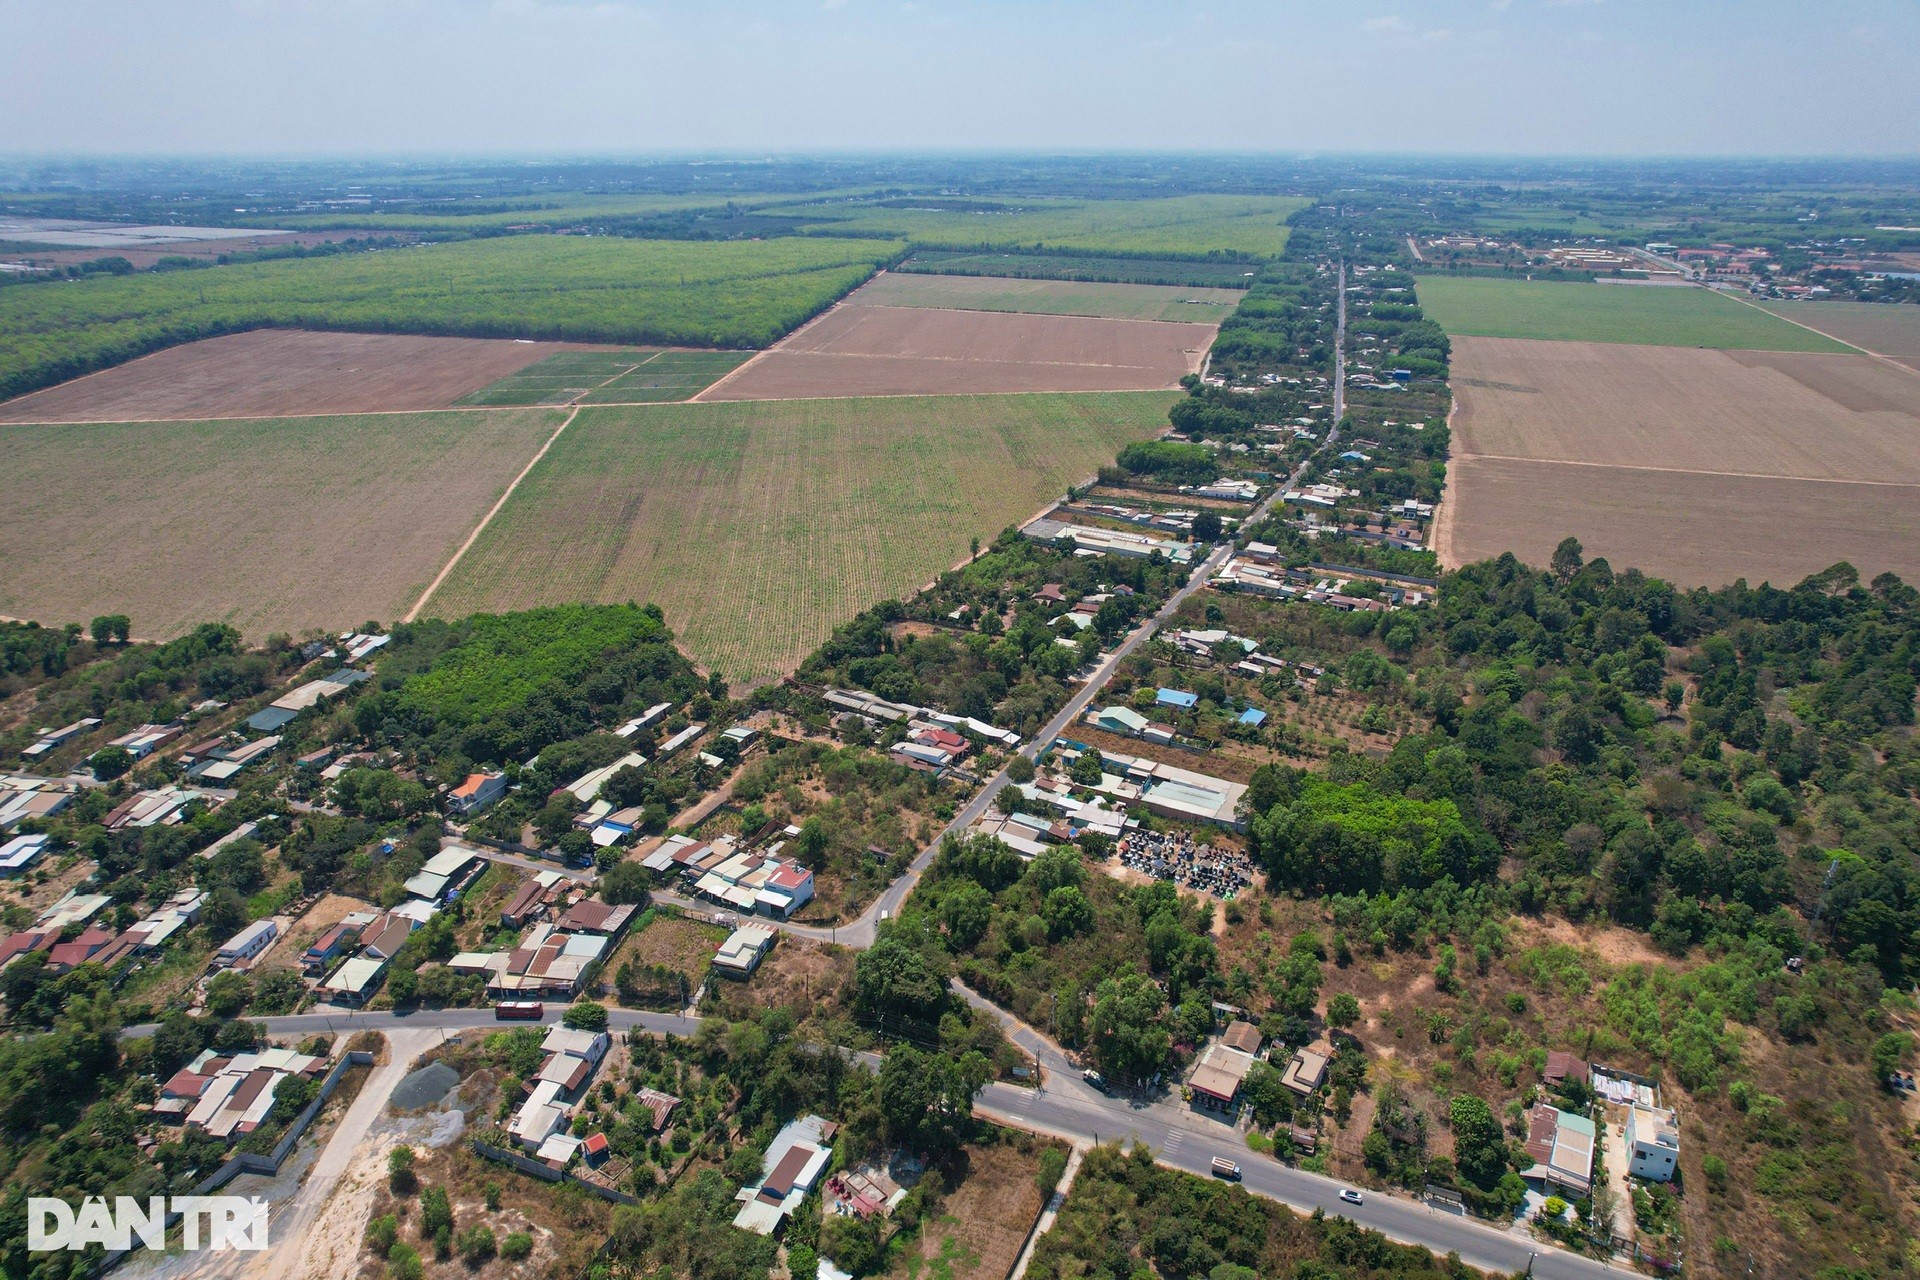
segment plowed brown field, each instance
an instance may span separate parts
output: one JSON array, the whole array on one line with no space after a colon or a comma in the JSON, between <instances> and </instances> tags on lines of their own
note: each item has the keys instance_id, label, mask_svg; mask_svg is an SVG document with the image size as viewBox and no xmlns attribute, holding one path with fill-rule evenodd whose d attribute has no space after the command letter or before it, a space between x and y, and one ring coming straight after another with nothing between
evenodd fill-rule
<instances>
[{"instance_id":1,"label":"plowed brown field","mask_svg":"<svg viewBox=\"0 0 1920 1280\"><path fill-rule=\"evenodd\" d=\"M0 404L0 422L118 422L403 411L438 408L558 351L586 349L585 344L264 329L186 344Z\"/></svg>"},{"instance_id":2,"label":"plowed brown field","mask_svg":"<svg viewBox=\"0 0 1920 1280\"><path fill-rule=\"evenodd\" d=\"M55 624L126 612L140 637L166 638L209 620L232 623L257 642L274 633L398 619L565 416L553 410L513 409L408 415L165 423L0 426L0 563L0 613Z\"/></svg>"},{"instance_id":3,"label":"plowed brown field","mask_svg":"<svg viewBox=\"0 0 1920 1280\"><path fill-rule=\"evenodd\" d=\"M1741 576L1787 584L1845 558L1867 576L1889 568L1912 580L1920 571L1920 380L1872 357L1457 337L1453 383L1458 399L1447 517L1438 549L1449 566L1510 551L1543 565L1560 539L1570 534L1618 567L1635 566L1686 585L1717 585Z\"/></svg>"},{"instance_id":4,"label":"plowed brown field","mask_svg":"<svg viewBox=\"0 0 1920 1280\"><path fill-rule=\"evenodd\" d=\"M1183 374L1197 370L1216 329L1215 325L1123 320L1093 317L865 306L843 303L701 394L701 401L1016 392L1167 389L1176 385Z\"/></svg>"}]
</instances>

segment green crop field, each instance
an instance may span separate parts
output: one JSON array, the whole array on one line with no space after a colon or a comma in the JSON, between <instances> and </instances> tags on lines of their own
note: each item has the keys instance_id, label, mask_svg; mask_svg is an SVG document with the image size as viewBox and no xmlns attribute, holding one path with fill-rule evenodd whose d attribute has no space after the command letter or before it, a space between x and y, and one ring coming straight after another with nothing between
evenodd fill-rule
<instances>
[{"instance_id":1,"label":"green crop field","mask_svg":"<svg viewBox=\"0 0 1920 1280\"><path fill-rule=\"evenodd\" d=\"M1246 295L1239 290L1043 280L1023 280L977 276L888 273L876 277L848 300L867 305L1086 316L1137 320L1215 323L1228 316Z\"/></svg>"},{"instance_id":2,"label":"green crop field","mask_svg":"<svg viewBox=\"0 0 1920 1280\"><path fill-rule=\"evenodd\" d=\"M1234 261L1206 261L997 251L975 252L929 249L917 250L892 270L897 272L1034 279L1080 280L1099 282L1210 287L1247 289L1255 273L1250 264Z\"/></svg>"},{"instance_id":3,"label":"green crop field","mask_svg":"<svg viewBox=\"0 0 1920 1280\"><path fill-rule=\"evenodd\" d=\"M437 232L478 231L491 232L512 227L565 227L663 214L716 210L729 206L741 212L809 200L863 195L871 188L850 188L798 195L794 193L713 193L613 195L577 193L476 198L473 212L463 211L459 200L446 200L406 212L342 212L234 219L234 224L301 230L336 229Z\"/></svg>"},{"instance_id":4,"label":"green crop field","mask_svg":"<svg viewBox=\"0 0 1920 1280\"><path fill-rule=\"evenodd\" d=\"M907 239L916 246L966 248L995 246L1070 249L1142 256L1193 257L1221 254L1273 257L1284 251L1288 234L1287 219L1309 202L1302 198L1198 195L1139 200L1033 200L1007 205L1004 211L980 211L972 201L942 208L936 198L912 205L839 204L791 207L781 211L798 217L819 216L811 230Z\"/></svg>"},{"instance_id":5,"label":"green crop field","mask_svg":"<svg viewBox=\"0 0 1920 1280\"><path fill-rule=\"evenodd\" d=\"M614 351L562 352L542 360L467 395L455 403L465 406L520 406L582 403L619 403L686 400L751 357L752 352L642 349Z\"/></svg>"},{"instance_id":6,"label":"green crop field","mask_svg":"<svg viewBox=\"0 0 1920 1280\"><path fill-rule=\"evenodd\" d=\"M1778 319L1756 308L1703 288L1525 281L1484 278L1421 275L1418 279L1418 297L1427 314L1453 335L1759 350L1845 352L1853 349Z\"/></svg>"},{"instance_id":7,"label":"green crop field","mask_svg":"<svg viewBox=\"0 0 1920 1280\"><path fill-rule=\"evenodd\" d=\"M858 610L886 597L904 595L966 556L970 537L988 540L1112 460L1117 450L1160 429L1174 394L1155 392L741 402L584 409L524 481L429 604L427 613L445 617L567 601L658 602L693 657L735 680L764 680L790 668Z\"/></svg>"},{"instance_id":8,"label":"green crop field","mask_svg":"<svg viewBox=\"0 0 1920 1280\"><path fill-rule=\"evenodd\" d=\"M686 400L751 358L751 352L707 351L665 351L584 396L581 404L613 404L647 402L668 402Z\"/></svg>"},{"instance_id":9,"label":"green crop field","mask_svg":"<svg viewBox=\"0 0 1920 1280\"><path fill-rule=\"evenodd\" d=\"M272 326L363 331L729 347L766 346L822 310L899 253L900 245L876 241L790 238L761 242L644 241L601 237L513 236L361 254L222 266L199 270L11 286L0 290L0 398L6 398L183 342L223 333Z\"/></svg>"}]
</instances>

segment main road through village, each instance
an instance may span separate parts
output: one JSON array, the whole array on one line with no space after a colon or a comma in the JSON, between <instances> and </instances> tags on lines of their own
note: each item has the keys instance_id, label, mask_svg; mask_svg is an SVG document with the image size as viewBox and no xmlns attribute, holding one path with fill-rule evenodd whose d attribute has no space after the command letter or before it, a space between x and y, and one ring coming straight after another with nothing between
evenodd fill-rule
<instances>
[{"instance_id":1,"label":"main road through village","mask_svg":"<svg viewBox=\"0 0 1920 1280\"><path fill-rule=\"evenodd\" d=\"M1488 1224L1408 1199L1370 1192L1358 1207L1341 1201L1337 1181L1252 1154L1237 1129L1199 1114L1171 1097L1102 1093L1088 1085L1057 1043L963 987L962 992L974 1007L1002 1021L1010 1038L1040 1066L1038 1088L990 1082L976 1100L980 1112L1005 1123L1081 1144L1115 1141L1147 1144L1165 1165L1206 1176L1216 1156L1240 1164L1245 1189L1303 1211L1343 1215L1400 1242L1458 1254L1468 1264L1491 1272L1526 1273L1549 1280L1589 1280L1623 1270ZM944 836L964 831L986 812L1008 780L1005 768L995 774L911 866L852 923L832 929L782 923L789 934L861 949L873 945L879 922L895 915L934 858ZM411 1011L312 1013L260 1019L270 1034L300 1035L319 1032L456 1033L494 1024L488 1008ZM1107 685L1120 664L1165 625L1232 553L1231 544L1215 549L1161 609L1130 634L1021 753L1028 756L1065 732ZM695 1016L610 1009L610 1031L693 1036L702 1022ZM1336 444L1344 411L1346 298L1344 264L1339 265L1332 423L1325 446ZM311 1176L281 1220L296 1226L309 1221L330 1189ZM1310 462L1304 462L1247 519L1248 526L1266 516L1282 491L1300 483ZM321 1162L350 1154L331 1150L349 1135L336 1133ZM662 893L658 898L699 912L700 905ZM399 1077L390 1071L383 1081L389 1091ZM146 1034L152 1027L135 1027L128 1034Z\"/></svg>"}]
</instances>

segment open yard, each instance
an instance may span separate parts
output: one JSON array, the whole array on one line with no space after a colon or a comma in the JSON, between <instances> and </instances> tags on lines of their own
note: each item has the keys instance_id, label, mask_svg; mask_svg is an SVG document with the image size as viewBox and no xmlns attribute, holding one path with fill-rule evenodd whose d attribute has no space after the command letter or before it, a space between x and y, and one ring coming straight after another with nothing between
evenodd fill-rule
<instances>
[{"instance_id":1,"label":"open yard","mask_svg":"<svg viewBox=\"0 0 1920 1280\"><path fill-rule=\"evenodd\" d=\"M950 1189L934 1214L922 1222L918 1236L896 1252L883 1280L1000 1280L1009 1274L1045 1201L1036 1183L1041 1153L1050 1144L1022 1133L1009 1133L997 1144L970 1143L937 1170Z\"/></svg>"},{"instance_id":2,"label":"open yard","mask_svg":"<svg viewBox=\"0 0 1920 1280\"><path fill-rule=\"evenodd\" d=\"M904 595L966 556L973 536L985 541L1107 463L1124 444L1150 437L1163 423L1171 395L1141 394L814 400L585 409L518 489L429 604L427 613L445 616L574 600L658 602L691 655L735 680L763 680L789 668L861 608L887 597Z\"/></svg>"},{"instance_id":3,"label":"open yard","mask_svg":"<svg viewBox=\"0 0 1920 1280\"><path fill-rule=\"evenodd\" d=\"M265 329L192 342L0 404L0 422L123 422L166 419L184 420L403 411L445 407L468 393L562 352L579 350L572 344L528 343L505 340Z\"/></svg>"},{"instance_id":4,"label":"open yard","mask_svg":"<svg viewBox=\"0 0 1920 1280\"><path fill-rule=\"evenodd\" d=\"M559 423L561 415L537 409L484 412L170 423L0 426L0 539L7 570L0 577L0 614L58 623L109 613L128 613L138 637L166 638L207 620L229 622L258 642L271 633L398 619Z\"/></svg>"},{"instance_id":5,"label":"open yard","mask_svg":"<svg viewBox=\"0 0 1920 1280\"><path fill-rule=\"evenodd\" d=\"M1773 313L1810 327L1871 352L1893 358L1920 372L1920 305L1844 302L1797 302L1767 301L1760 304Z\"/></svg>"},{"instance_id":6,"label":"open yard","mask_svg":"<svg viewBox=\"0 0 1920 1280\"><path fill-rule=\"evenodd\" d=\"M1418 278L1418 298L1428 314L1451 335L1763 350L1844 352L1846 345L1773 318L1761 310L1704 288L1616 285L1423 275Z\"/></svg>"},{"instance_id":7,"label":"open yard","mask_svg":"<svg viewBox=\"0 0 1920 1280\"><path fill-rule=\"evenodd\" d=\"M1570 534L1618 568L1635 566L1685 585L1719 585L1740 576L1786 585L1845 558L1866 576L1890 569L1912 580L1920 570L1920 458L1911 447L1920 426L1920 380L1870 357L1467 338L1456 341L1453 384L1459 399L1446 512L1438 550L1450 566L1510 551L1543 565L1560 539Z\"/></svg>"},{"instance_id":8,"label":"open yard","mask_svg":"<svg viewBox=\"0 0 1920 1280\"><path fill-rule=\"evenodd\" d=\"M1213 324L1148 322L1065 315L1025 315L978 311L842 304L702 393L705 400L752 400L824 397L981 394L1009 392L1148 390L1174 387L1182 375L1197 370L1216 330Z\"/></svg>"},{"instance_id":9,"label":"open yard","mask_svg":"<svg viewBox=\"0 0 1920 1280\"><path fill-rule=\"evenodd\" d=\"M1218 323L1244 299L1240 289L1084 282L891 272L881 274L846 299L848 305L936 308L1052 315L1074 315L1150 321Z\"/></svg>"}]
</instances>

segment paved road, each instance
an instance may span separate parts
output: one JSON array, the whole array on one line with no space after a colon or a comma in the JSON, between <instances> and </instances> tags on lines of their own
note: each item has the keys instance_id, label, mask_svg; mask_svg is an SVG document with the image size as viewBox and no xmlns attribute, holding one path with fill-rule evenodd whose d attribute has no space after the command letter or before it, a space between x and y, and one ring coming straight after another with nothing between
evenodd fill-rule
<instances>
[{"instance_id":1,"label":"paved road","mask_svg":"<svg viewBox=\"0 0 1920 1280\"><path fill-rule=\"evenodd\" d=\"M775 922L785 931L801 937L864 948L873 944L881 917L894 918L935 857L946 835L962 833L986 813L1009 779L1005 768L994 774L926 849L851 923L830 928ZM1110 654L1065 705L1018 753L1032 760L1038 749L1063 734L1104 690L1124 660L1155 635L1234 553L1230 542L1214 549L1158 612L1141 624ZM1337 443L1344 411L1346 308L1344 260L1338 266L1333 423L1321 450ZM1312 461L1306 459L1247 516L1242 527L1250 527L1267 516L1285 490L1300 483ZM697 913L713 909L671 893L660 893L660 899Z\"/></svg>"},{"instance_id":2,"label":"paved road","mask_svg":"<svg viewBox=\"0 0 1920 1280\"><path fill-rule=\"evenodd\" d=\"M1361 1207L1339 1201L1340 1183L1252 1153L1238 1132L1168 1096L1110 1095L1094 1090L1080 1078L1077 1067L1055 1042L961 984L960 992L970 1003L1000 1020L1011 1038L1043 1068L1044 1086L1036 1089L991 1082L978 1097L981 1110L997 1119L1081 1144L1117 1140L1148 1143L1163 1164L1205 1176L1217 1155L1238 1162L1246 1189L1303 1211L1344 1215L1391 1238L1442 1252L1455 1251L1469 1264L1489 1271L1526 1272L1546 1280L1586 1280L1618 1273L1620 1269L1540 1244L1524 1236L1404 1199L1369 1192ZM490 1009L443 1009L408 1013L359 1011L301 1014L259 1019L273 1035L348 1033L369 1029L396 1035L396 1044L414 1044L426 1033L496 1026ZM1231 555L1231 545L1216 548L1168 602L1124 641L1021 754L1028 755L1065 731L1098 695L1123 661L1157 632ZM938 839L854 923L835 929L783 924L788 933L859 947L871 946L881 914L894 915L938 852ZM693 1036L702 1019L679 1014L609 1009L609 1030ZM1340 267L1332 427L1325 443L1336 444L1344 408L1346 303L1344 262ZM1008 781L1005 769L995 775L942 833L962 831L983 814ZM1248 525L1267 516L1282 490L1298 483L1309 464L1305 462L1248 517ZM540 870L552 867L489 850L493 859ZM664 893L656 896L698 912L711 909ZM558 1022L563 1007L555 1002L541 1022ZM149 1024L126 1029L129 1036L150 1035L154 1028ZM878 1066L878 1054L854 1055L868 1066Z\"/></svg>"},{"instance_id":3,"label":"paved road","mask_svg":"<svg viewBox=\"0 0 1920 1280\"><path fill-rule=\"evenodd\" d=\"M1548 1280L1588 1280L1622 1273L1622 1269L1546 1246L1521 1235L1410 1201L1368 1192L1362 1205L1353 1207L1337 1199L1342 1184L1251 1152L1237 1133L1214 1121L1192 1114L1184 1122L1168 1118L1165 1105L1141 1106L1091 1093L1075 1083L1064 1088L1057 1079L1041 1091L996 1083L988 1085L979 1098L979 1110L1007 1123L1063 1137L1102 1141L1146 1142L1163 1164L1207 1177L1217 1155L1240 1164L1246 1189L1308 1214L1316 1209L1349 1219L1402 1242L1420 1245L1442 1253L1455 1251L1471 1266L1502 1273L1524 1272L1532 1261L1533 1275Z\"/></svg>"}]
</instances>

